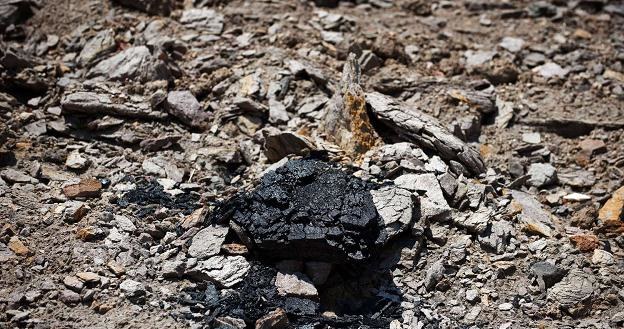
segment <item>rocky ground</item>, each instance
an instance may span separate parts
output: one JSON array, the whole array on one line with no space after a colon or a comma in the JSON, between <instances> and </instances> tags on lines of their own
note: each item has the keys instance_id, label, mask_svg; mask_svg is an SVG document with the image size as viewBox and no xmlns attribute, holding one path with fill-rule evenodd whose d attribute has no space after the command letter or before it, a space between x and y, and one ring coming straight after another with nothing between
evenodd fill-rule
<instances>
[{"instance_id":1,"label":"rocky ground","mask_svg":"<svg viewBox=\"0 0 624 329\"><path fill-rule=\"evenodd\" d=\"M0 0L0 325L7 328L569 328L621 328L624 324L624 27L624 2L603 0L500 1L488 0L436 1L407 0L307 1L165 0Z\"/></svg>"}]
</instances>

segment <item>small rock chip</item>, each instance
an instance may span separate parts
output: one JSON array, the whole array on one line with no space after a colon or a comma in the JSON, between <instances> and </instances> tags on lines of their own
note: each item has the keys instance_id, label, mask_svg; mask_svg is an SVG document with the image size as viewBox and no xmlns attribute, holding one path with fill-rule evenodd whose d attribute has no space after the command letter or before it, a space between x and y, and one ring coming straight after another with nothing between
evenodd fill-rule
<instances>
[{"instance_id":1,"label":"small rock chip","mask_svg":"<svg viewBox=\"0 0 624 329\"><path fill-rule=\"evenodd\" d=\"M125 274L126 271L124 267L120 264L113 260L111 260L107 263L107 267L117 276L121 276L121 275Z\"/></svg>"},{"instance_id":2,"label":"small rock chip","mask_svg":"<svg viewBox=\"0 0 624 329\"><path fill-rule=\"evenodd\" d=\"M291 154L298 155L306 155L317 149L316 145L310 140L304 136L291 132L287 132L277 131L273 132L265 130L264 143L264 152L269 162L274 163Z\"/></svg>"},{"instance_id":3,"label":"small rock chip","mask_svg":"<svg viewBox=\"0 0 624 329\"><path fill-rule=\"evenodd\" d=\"M128 298L132 298L139 297L146 294L144 293L146 293L144 285L140 282L130 279L125 279L119 286L121 290L125 293Z\"/></svg>"},{"instance_id":4,"label":"small rock chip","mask_svg":"<svg viewBox=\"0 0 624 329\"><path fill-rule=\"evenodd\" d=\"M249 270L251 266L243 256L214 256L204 261L199 261L196 266L187 272L191 276L201 280L210 280L228 288L232 287L242 281Z\"/></svg>"},{"instance_id":5,"label":"small rock chip","mask_svg":"<svg viewBox=\"0 0 624 329\"><path fill-rule=\"evenodd\" d=\"M75 304L80 303L81 299L80 295L77 293L73 291L66 289L62 291L61 292L59 296L59 300L64 303L69 305L71 304Z\"/></svg>"},{"instance_id":6,"label":"small rock chip","mask_svg":"<svg viewBox=\"0 0 624 329\"><path fill-rule=\"evenodd\" d=\"M100 281L100 277L98 274L91 272L79 272L75 275L86 283L96 283Z\"/></svg>"},{"instance_id":7,"label":"small rock chip","mask_svg":"<svg viewBox=\"0 0 624 329\"><path fill-rule=\"evenodd\" d=\"M498 309L502 311L508 311L512 309L513 309L513 305L510 303L503 303L498 305Z\"/></svg>"},{"instance_id":8,"label":"small rock chip","mask_svg":"<svg viewBox=\"0 0 624 329\"><path fill-rule=\"evenodd\" d=\"M569 70L563 68L557 64L552 62L550 62L533 68L533 72L543 77L548 79L553 77L564 78L568 74Z\"/></svg>"},{"instance_id":9,"label":"small rock chip","mask_svg":"<svg viewBox=\"0 0 624 329\"><path fill-rule=\"evenodd\" d=\"M66 167L70 168L71 169L81 170L86 168L89 164L89 160L81 155L81 153L77 150L73 150L68 156L65 163Z\"/></svg>"},{"instance_id":10,"label":"small rock chip","mask_svg":"<svg viewBox=\"0 0 624 329\"><path fill-rule=\"evenodd\" d=\"M290 274L286 274L278 271L275 281L275 285L277 288L278 294L284 296L292 296L305 298L312 299L316 299L318 296L318 292L316 288L310 280L304 275L300 273Z\"/></svg>"},{"instance_id":11,"label":"small rock chip","mask_svg":"<svg viewBox=\"0 0 624 329\"><path fill-rule=\"evenodd\" d=\"M610 265L614 263L614 255L606 251L599 249L595 249L592 258L592 263L599 265L605 266Z\"/></svg>"},{"instance_id":12,"label":"small rock chip","mask_svg":"<svg viewBox=\"0 0 624 329\"><path fill-rule=\"evenodd\" d=\"M597 236L593 234L577 234L570 236L570 239L581 252L590 252L594 250L600 246L600 243Z\"/></svg>"},{"instance_id":13,"label":"small rock chip","mask_svg":"<svg viewBox=\"0 0 624 329\"><path fill-rule=\"evenodd\" d=\"M220 226L210 226L201 230L193 237L191 245L188 250L188 254L192 257L200 259L204 259L218 254L229 230L228 227Z\"/></svg>"},{"instance_id":14,"label":"small rock chip","mask_svg":"<svg viewBox=\"0 0 624 329\"><path fill-rule=\"evenodd\" d=\"M20 256L26 256L30 254L30 250L24 244L17 236L14 236L9 239L8 248L16 254Z\"/></svg>"},{"instance_id":15,"label":"small rock chip","mask_svg":"<svg viewBox=\"0 0 624 329\"><path fill-rule=\"evenodd\" d=\"M277 309L269 313L256 321L255 325L255 329L284 329L289 327L289 323L286 312L282 308L277 308Z\"/></svg>"},{"instance_id":16,"label":"small rock chip","mask_svg":"<svg viewBox=\"0 0 624 329\"><path fill-rule=\"evenodd\" d=\"M84 283L76 277L74 276L66 276L63 281L64 284L67 288L77 292L79 292L83 289L84 285Z\"/></svg>"},{"instance_id":17,"label":"small rock chip","mask_svg":"<svg viewBox=\"0 0 624 329\"><path fill-rule=\"evenodd\" d=\"M552 165L548 164L538 163L534 163L529 167L528 174L530 177L527 181L528 184L539 188L551 185L557 183L557 178L556 169Z\"/></svg>"},{"instance_id":18,"label":"small rock chip","mask_svg":"<svg viewBox=\"0 0 624 329\"><path fill-rule=\"evenodd\" d=\"M206 122L205 122L208 117L208 113L203 110L200 104L195 97L190 91L170 91L167 97L166 101L168 112L179 119L179 120L188 125L195 128L201 128L205 126Z\"/></svg>"},{"instance_id":19,"label":"small rock chip","mask_svg":"<svg viewBox=\"0 0 624 329\"><path fill-rule=\"evenodd\" d=\"M67 197L72 199L82 197L98 197L100 194L102 188L102 184L98 179L90 178L82 179L77 183L71 183L66 185L62 188L63 192Z\"/></svg>"},{"instance_id":20,"label":"small rock chip","mask_svg":"<svg viewBox=\"0 0 624 329\"><path fill-rule=\"evenodd\" d=\"M624 186L622 186L612 194L611 198L607 201L599 211L598 218L603 221L604 228L607 228L616 232L624 232L624 221L622 220L624 217Z\"/></svg>"}]
</instances>

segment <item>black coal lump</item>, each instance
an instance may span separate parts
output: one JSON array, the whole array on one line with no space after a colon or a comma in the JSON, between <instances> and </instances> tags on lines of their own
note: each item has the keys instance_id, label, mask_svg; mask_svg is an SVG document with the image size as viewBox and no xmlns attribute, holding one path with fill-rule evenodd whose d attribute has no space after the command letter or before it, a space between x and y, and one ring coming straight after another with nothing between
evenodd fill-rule
<instances>
[{"instance_id":1,"label":"black coal lump","mask_svg":"<svg viewBox=\"0 0 624 329\"><path fill-rule=\"evenodd\" d=\"M239 194L217 207L210 217L210 221L224 224L230 220L242 228L243 240L250 244L250 248L256 250L266 257L314 260L338 263L345 263L366 260L379 248L380 235L385 234L381 226L382 220L374 205L370 191L378 186L373 183L364 181L335 164L309 159L290 161L274 171L267 173L253 191Z\"/></svg>"}]
</instances>

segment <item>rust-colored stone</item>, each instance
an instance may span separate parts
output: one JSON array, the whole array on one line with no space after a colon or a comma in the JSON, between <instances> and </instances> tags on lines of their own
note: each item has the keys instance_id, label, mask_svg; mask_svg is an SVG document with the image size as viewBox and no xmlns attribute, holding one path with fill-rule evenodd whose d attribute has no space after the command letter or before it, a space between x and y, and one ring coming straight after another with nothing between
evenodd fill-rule
<instances>
[{"instance_id":1,"label":"rust-colored stone","mask_svg":"<svg viewBox=\"0 0 624 329\"><path fill-rule=\"evenodd\" d=\"M277 308L277 309L269 313L263 317L257 320L255 324L255 329L281 329L289 327L289 323L286 312L282 308Z\"/></svg>"},{"instance_id":2,"label":"rust-colored stone","mask_svg":"<svg viewBox=\"0 0 624 329\"><path fill-rule=\"evenodd\" d=\"M581 252L591 252L600 246L600 242L597 236L593 234L578 234L570 236L570 239Z\"/></svg>"},{"instance_id":3,"label":"rust-colored stone","mask_svg":"<svg viewBox=\"0 0 624 329\"><path fill-rule=\"evenodd\" d=\"M232 255L246 255L248 252L248 248L244 245L242 244L233 243L229 244L222 244L221 249L224 253Z\"/></svg>"},{"instance_id":4,"label":"rust-colored stone","mask_svg":"<svg viewBox=\"0 0 624 329\"><path fill-rule=\"evenodd\" d=\"M621 234L624 233L624 185L614 192L612 196L602 207L599 212L598 217L602 222L602 224L598 230L601 233Z\"/></svg>"},{"instance_id":5,"label":"rust-colored stone","mask_svg":"<svg viewBox=\"0 0 624 329\"><path fill-rule=\"evenodd\" d=\"M357 159L377 144L379 139L371 123L367 112L365 95L359 84L360 78L360 69L354 54L350 54L343 71L342 84L341 90L336 92L330 102L326 113L320 128L323 130L328 140L336 144L350 156Z\"/></svg>"},{"instance_id":6,"label":"rust-colored stone","mask_svg":"<svg viewBox=\"0 0 624 329\"><path fill-rule=\"evenodd\" d=\"M8 244L8 248L12 251L17 255L22 256L26 256L30 254L30 252L29 248L25 246L23 242L18 238L18 237L15 236L11 237Z\"/></svg>"},{"instance_id":7,"label":"rust-colored stone","mask_svg":"<svg viewBox=\"0 0 624 329\"><path fill-rule=\"evenodd\" d=\"M86 179L81 179L80 182L74 184L70 184L63 187L63 192L68 198L89 197L99 197L102 188L102 184L99 180L92 178L88 178Z\"/></svg>"}]
</instances>

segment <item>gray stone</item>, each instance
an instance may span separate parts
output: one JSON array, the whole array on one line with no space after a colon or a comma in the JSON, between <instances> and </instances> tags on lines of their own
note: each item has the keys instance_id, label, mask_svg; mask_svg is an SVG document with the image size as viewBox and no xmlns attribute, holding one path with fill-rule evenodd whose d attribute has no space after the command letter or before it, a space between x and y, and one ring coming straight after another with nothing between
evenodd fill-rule
<instances>
[{"instance_id":1,"label":"gray stone","mask_svg":"<svg viewBox=\"0 0 624 329\"><path fill-rule=\"evenodd\" d=\"M424 283L425 289L429 291L434 289L438 283L444 276L444 260L440 259L434 263L428 268L425 276Z\"/></svg>"},{"instance_id":2,"label":"gray stone","mask_svg":"<svg viewBox=\"0 0 624 329\"><path fill-rule=\"evenodd\" d=\"M535 163L531 164L527 173L531 177L526 181L529 185L537 187L543 187L551 185L557 183L557 176L556 169L552 165L543 163Z\"/></svg>"},{"instance_id":3,"label":"gray stone","mask_svg":"<svg viewBox=\"0 0 624 329\"><path fill-rule=\"evenodd\" d=\"M539 202L534 197L527 193L515 190L511 190L513 201L510 205L514 211L519 212L520 221L525 225L525 229L531 232L540 234L549 237L553 236L553 232L554 224L551 217L551 214L544 210Z\"/></svg>"},{"instance_id":4,"label":"gray stone","mask_svg":"<svg viewBox=\"0 0 624 329\"><path fill-rule=\"evenodd\" d=\"M525 133L522 135L522 139L525 143L534 144L538 144L541 142L541 138L540 133L536 132L532 133Z\"/></svg>"},{"instance_id":5,"label":"gray stone","mask_svg":"<svg viewBox=\"0 0 624 329\"><path fill-rule=\"evenodd\" d=\"M1 177L5 180L10 183L32 183L34 184L38 182L38 180L28 175L24 174L24 173L11 168L7 168L9 169L2 170L0 173L0 177Z\"/></svg>"},{"instance_id":6,"label":"gray stone","mask_svg":"<svg viewBox=\"0 0 624 329\"><path fill-rule=\"evenodd\" d=\"M441 125L438 120L422 112L415 108L411 108L401 102L381 93L374 92L366 94L366 100L370 107L371 112L383 125L392 130L403 138L422 147L436 152L438 156L447 161L457 161L467 168L473 174L479 174L485 172L485 165L479 153L467 144L462 141Z\"/></svg>"},{"instance_id":7,"label":"gray stone","mask_svg":"<svg viewBox=\"0 0 624 329\"><path fill-rule=\"evenodd\" d=\"M537 262L532 264L530 268L531 276L536 278L539 287L542 292L544 292L558 282L565 276L566 272L555 265L549 262Z\"/></svg>"},{"instance_id":8,"label":"gray stone","mask_svg":"<svg viewBox=\"0 0 624 329\"><path fill-rule=\"evenodd\" d=\"M478 66L488 62L492 60L495 54L496 56L496 51L475 51L469 50L464 53L466 60L466 66L469 67Z\"/></svg>"},{"instance_id":9,"label":"gray stone","mask_svg":"<svg viewBox=\"0 0 624 329\"><path fill-rule=\"evenodd\" d=\"M288 112L286 111L286 107L279 101L272 98L268 100L269 110L269 122L275 124L282 124L288 122L289 120Z\"/></svg>"},{"instance_id":10,"label":"gray stone","mask_svg":"<svg viewBox=\"0 0 624 329\"><path fill-rule=\"evenodd\" d=\"M58 298L62 302L69 305L71 304L75 304L80 303L81 299L80 295L77 293L73 291L66 289L62 291L61 292Z\"/></svg>"},{"instance_id":11,"label":"gray stone","mask_svg":"<svg viewBox=\"0 0 624 329\"><path fill-rule=\"evenodd\" d=\"M263 130L264 140L264 153L271 164L272 163L276 162L289 155L305 155L317 149L316 144L304 136L292 132L275 130Z\"/></svg>"},{"instance_id":12,"label":"gray stone","mask_svg":"<svg viewBox=\"0 0 624 329\"><path fill-rule=\"evenodd\" d=\"M569 70L563 68L557 64L552 62L549 62L533 68L533 72L545 78L550 78L554 77L563 78L568 74Z\"/></svg>"},{"instance_id":13,"label":"gray stone","mask_svg":"<svg viewBox=\"0 0 624 329\"><path fill-rule=\"evenodd\" d=\"M474 304L479 298L479 294L477 290L473 289L470 289L466 291L465 297L468 302Z\"/></svg>"},{"instance_id":14,"label":"gray stone","mask_svg":"<svg viewBox=\"0 0 624 329\"><path fill-rule=\"evenodd\" d=\"M216 329L243 329L247 328L247 326L244 320L227 316L225 317L220 317L216 318L213 322L213 328Z\"/></svg>"},{"instance_id":15,"label":"gray stone","mask_svg":"<svg viewBox=\"0 0 624 329\"><path fill-rule=\"evenodd\" d=\"M199 261L196 266L187 272L189 275L200 280L211 280L226 288L230 288L242 281L249 270L251 266L243 256L214 256L204 261Z\"/></svg>"},{"instance_id":16,"label":"gray stone","mask_svg":"<svg viewBox=\"0 0 624 329\"><path fill-rule=\"evenodd\" d=\"M83 288L84 287L84 283L76 277L72 275L68 276L66 276L63 281L64 285L68 288L74 291L79 293Z\"/></svg>"},{"instance_id":17,"label":"gray stone","mask_svg":"<svg viewBox=\"0 0 624 329\"><path fill-rule=\"evenodd\" d=\"M142 296L146 294L145 288L144 285L140 282L130 279L125 279L119 286L120 288L125 294L128 298L134 298Z\"/></svg>"},{"instance_id":18,"label":"gray stone","mask_svg":"<svg viewBox=\"0 0 624 329\"><path fill-rule=\"evenodd\" d=\"M434 174L406 174L396 178L394 181L397 186L417 193L421 195L420 202L420 218L427 220L446 220L450 214L451 209L443 194L442 190L438 181Z\"/></svg>"},{"instance_id":19,"label":"gray stone","mask_svg":"<svg viewBox=\"0 0 624 329\"><path fill-rule=\"evenodd\" d=\"M563 311L575 317L585 315L591 310L591 303L596 289L595 282L591 275L578 270L574 270L560 282L556 284L548 291L547 298L550 301L554 302Z\"/></svg>"},{"instance_id":20,"label":"gray stone","mask_svg":"<svg viewBox=\"0 0 624 329\"><path fill-rule=\"evenodd\" d=\"M220 35L223 29L224 16L211 9L203 8L193 8L184 11L179 22L189 28L197 28L204 34Z\"/></svg>"},{"instance_id":21,"label":"gray stone","mask_svg":"<svg viewBox=\"0 0 624 329\"><path fill-rule=\"evenodd\" d=\"M211 225L211 226L205 228L198 232L193 238L190 246L187 253L192 257L200 259L204 259L218 254L229 230L228 227Z\"/></svg>"},{"instance_id":22,"label":"gray stone","mask_svg":"<svg viewBox=\"0 0 624 329\"><path fill-rule=\"evenodd\" d=\"M482 233L479 237L479 241L481 245L494 251L499 254L504 252L509 243L511 238L515 232L512 224L504 220L501 220L492 222L489 230Z\"/></svg>"},{"instance_id":23,"label":"gray stone","mask_svg":"<svg viewBox=\"0 0 624 329\"><path fill-rule=\"evenodd\" d=\"M85 169L89 164L90 163L88 159L82 156L80 152L76 150L73 150L68 156L66 160L65 165L69 168L78 170Z\"/></svg>"},{"instance_id":24,"label":"gray stone","mask_svg":"<svg viewBox=\"0 0 624 329\"><path fill-rule=\"evenodd\" d=\"M414 202L412 193L406 189L393 186L385 186L379 189L371 191L373 202L377 210L383 221L383 227L387 234L386 241L391 239L407 230L409 228L413 218L413 214Z\"/></svg>"},{"instance_id":25,"label":"gray stone","mask_svg":"<svg viewBox=\"0 0 624 329\"><path fill-rule=\"evenodd\" d=\"M278 272L275 281L275 285L279 295L286 296L292 296L311 299L316 299L318 296L318 291L310 280L304 275L300 273L289 274L287 273Z\"/></svg>"},{"instance_id":26,"label":"gray stone","mask_svg":"<svg viewBox=\"0 0 624 329\"><path fill-rule=\"evenodd\" d=\"M167 117L167 113L152 109L149 103L141 97L136 95L129 100L120 98L118 95L80 91L64 95L61 101L63 112L72 113L79 113L97 116L106 115L121 116L133 118L152 119L163 119Z\"/></svg>"},{"instance_id":27,"label":"gray stone","mask_svg":"<svg viewBox=\"0 0 624 329\"><path fill-rule=\"evenodd\" d=\"M190 91L171 91L167 96L166 103L168 112L185 124L195 128L201 128L206 126L208 117L208 113L203 110L200 104L195 97Z\"/></svg>"},{"instance_id":28,"label":"gray stone","mask_svg":"<svg viewBox=\"0 0 624 329\"><path fill-rule=\"evenodd\" d=\"M493 212L490 208L483 207L478 209L478 210L467 215L460 215L453 218L454 223L459 226L465 228L472 233L480 234L486 231L491 220Z\"/></svg>"},{"instance_id":29,"label":"gray stone","mask_svg":"<svg viewBox=\"0 0 624 329\"><path fill-rule=\"evenodd\" d=\"M163 277L168 278L177 278L181 277L186 269L186 262L181 260L167 260L162 263L161 269L161 273Z\"/></svg>"},{"instance_id":30,"label":"gray stone","mask_svg":"<svg viewBox=\"0 0 624 329\"><path fill-rule=\"evenodd\" d=\"M146 46L138 46L123 50L112 56L100 62L89 71L87 75L89 78L101 76L111 80L138 80L142 82L157 80L167 80L171 77L166 64L161 60L153 56Z\"/></svg>"},{"instance_id":31,"label":"gray stone","mask_svg":"<svg viewBox=\"0 0 624 329\"><path fill-rule=\"evenodd\" d=\"M110 53L114 51L116 46L115 39L115 35L113 29L107 29L99 32L92 38L86 43L77 59L78 63L83 66L88 66L94 63L98 59L105 55Z\"/></svg>"},{"instance_id":32,"label":"gray stone","mask_svg":"<svg viewBox=\"0 0 624 329\"><path fill-rule=\"evenodd\" d=\"M518 52L523 48L524 44L524 40L520 38L510 37L504 37L500 43L499 42L499 46L508 51L514 53Z\"/></svg>"},{"instance_id":33,"label":"gray stone","mask_svg":"<svg viewBox=\"0 0 624 329\"><path fill-rule=\"evenodd\" d=\"M120 230L132 233L133 232L137 229L133 222L127 217L122 215L116 215L115 217L115 221L116 225Z\"/></svg>"}]
</instances>

